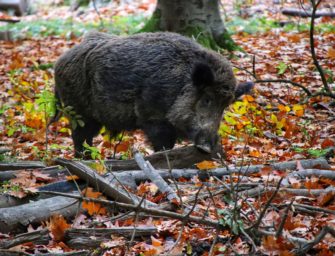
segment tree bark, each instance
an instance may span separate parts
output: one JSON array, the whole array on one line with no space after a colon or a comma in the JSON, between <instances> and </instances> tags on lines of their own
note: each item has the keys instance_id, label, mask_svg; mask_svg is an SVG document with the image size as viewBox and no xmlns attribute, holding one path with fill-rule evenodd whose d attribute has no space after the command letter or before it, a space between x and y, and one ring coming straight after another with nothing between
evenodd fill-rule
<instances>
[{"instance_id":1,"label":"tree bark","mask_svg":"<svg viewBox=\"0 0 335 256\"><path fill-rule=\"evenodd\" d=\"M237 48L237 47L227 31L221 18L219 7L219 0L158 0L157 3L156 8L151 18L140 32L167 31L175 32L196 38L195 39L200 43L209 48L215 49L222 48L233 50Z\"/></svg>"}]
</instances>

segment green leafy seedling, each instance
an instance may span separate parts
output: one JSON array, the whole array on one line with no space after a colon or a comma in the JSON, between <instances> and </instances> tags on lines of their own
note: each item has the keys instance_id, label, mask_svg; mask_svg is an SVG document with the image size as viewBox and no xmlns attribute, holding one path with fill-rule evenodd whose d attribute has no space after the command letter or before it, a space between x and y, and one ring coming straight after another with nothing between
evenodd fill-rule
<instances>
[{"instance_id":1,"label":"green leafy seedling","mask_svg":"<svg viewBox=\"0 0 335 256\"><path fill-rule=\"evenodd\" d=\"M277 67L278 71L279 76L280 75L284 74L288 67L284 62L280 62Z\"/></svg>"}]
</instances>

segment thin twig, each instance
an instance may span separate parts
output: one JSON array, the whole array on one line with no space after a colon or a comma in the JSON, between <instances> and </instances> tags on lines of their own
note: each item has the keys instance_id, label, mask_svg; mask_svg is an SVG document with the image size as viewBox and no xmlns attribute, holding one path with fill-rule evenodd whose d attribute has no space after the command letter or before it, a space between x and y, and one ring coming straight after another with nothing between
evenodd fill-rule
<instances>
[{"instance_id":1,"label":"thin twig","mask_svg":"<svg viewBox=\"0 0 335 256\"><path fill-rule=\"evenodd\" d=\"M118 141L114 146L113 155L113 159L115 159L116 158L117 148L122 142L124 135L124 131L122 131L120 139Z\"/></svg>"},{"instance_id":2,"label":"thin twig","mask_svg":"<svg viewBox=\"0 0 335 256\"><path fill-rule=\"evenodd\" d=\"M208 254L208 256L210 256L214 255L214 253L215 245L218 239L219 234L219 230L216 230L216 232L211 246L210 250Z\"/></svg>"},{"instance_id":3,"label":"thin twig","mask_svg":"<svg viewBox=\"0 0 335 256\"><path fill-rule=\"evenodd\" d=\"M266 79L264 80L257 80L253 82L256 83L268 83L266 82L273 83L287 83L293 85L293 86L301 88L308 96L312 96L312 94L307 88L300 84L292 81L291 80L283 79Z\"/></svg>"},{"instance_id":4,"label":"thin twig","mask_svg":"<svg viewBox=\"0 0 335 256\"><path fill-rule=\"evenodd\" d=\"M137 223L138 225L138 219L139 211L141 206L144 201L145 198L143 196L142 199L139 203L136 210L135 209L134 224L134 229L130 240L128 245L130 246L133 242L135 238Z\"/></svg>"},{"instance_id":5,"label":"thin twig","mask_svg":"<svg viewBox=\"0 0 335 256\"><path fill-rule=\"evenodd\" d=\"M321 2L321 0L320 0L316 3L315 4L315 0L311 0L312 6L312 13L310 27L310 41L311 53L314 65L315 65L321 77L322 82L325 90L326 90L327 93L332 94L333 94L329 86L324 73L323 69L319 63L319 62L316 55L314 39L314 23L316 16L316 12L318 7Z\"/></svg>"},{"instance_id":6,"label":"thin twig","mask_svg":"<svg viewBox=\"0 0 335 256\"><path fill-rule=\"evenodd\" d=\"M98 9L96 5L96 0L92 0L93 4L93 6L99 18L100 23L100 27L103 28L104 28L104 23L99 10Z\"/></svg>"},{"instance_id":7,"label":"thin twig","mask_svg":"<svg viewBox=\"0 0 335 256\"><path fill-rule=\"evenodd\" d=\"M257 220L255 224L251 227L249 229L251 228L256 230L258 229L261 222L266 212L266 211L269 207L271 203L277 194L280 188L280 185L283 179L284 178L281 178L276 187L276 189L273 193L269 199L266 203Z\"/></svg>"},{"instance_id":8,"label":"thin twig","mask_svg":"<svg viewBox=\"0 0 335 256\"><path fill-rule=\"evenodd\" d=\"M306 255L306 253L316 245L322 241L324 237L328 234L331 234L334 238L335 236L335 229L329 226L324 226L317 236L316 235L315 239L307 243L301 247L299 248L294 249L292 252L296 255Z\"/></svg>"},{"instance_id":9,"label":"thin twig","mask_svg":"<svg viewBox=\"0 0 335 256\"><path fill-rule=\"evenodd\" d=\"M167 217L183 221L186 219L190 222L195 222L195 223L207 225L216 228L220 228L223 226L219 222L206 218L194 216L190 216L189 214L185 214L185 215L173 212L163 210L159 210L154 208L140 207L140 211L158 217ZM98 203L105 205L114 206L131 210L136 210L138 206L137 205L107 200L103 199L89 198L76 195L72 194L58 192L50 191L40 191L36 193L44 194L48 194L61 196L89 202L93 202Z\"/></svg>"},{"instance_id":10,"label":"thin twig","mask_svg":"<svg viewBox=\"0 0 335 256\"><path fill-rule=\"evenodd\" d=\"M276 230L276 235L275 235L277 239L280 235L281 236L284 226L290 210L294 201L294 199L292 199L290 203L291 204L288 204L285 210L284 215L279 226L277 232Z\"/></svg>"}]
</instances>

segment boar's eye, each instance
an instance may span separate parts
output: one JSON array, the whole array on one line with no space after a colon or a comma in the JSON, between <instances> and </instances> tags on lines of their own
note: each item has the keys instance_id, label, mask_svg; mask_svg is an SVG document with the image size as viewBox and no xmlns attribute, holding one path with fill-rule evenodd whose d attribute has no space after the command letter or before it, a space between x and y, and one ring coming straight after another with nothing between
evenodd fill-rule
<instances>
[{"instance_id":1,"label":"boar's eye","mask_svg":"<svg viewBox=\"0 0 335 256\"><path fill-rule=\"evenodd\" d=\"M212 101L210 97L206 96L201 100L201 103L202 107L209 107L211 105Z\"/></svg>"}]
</instances>

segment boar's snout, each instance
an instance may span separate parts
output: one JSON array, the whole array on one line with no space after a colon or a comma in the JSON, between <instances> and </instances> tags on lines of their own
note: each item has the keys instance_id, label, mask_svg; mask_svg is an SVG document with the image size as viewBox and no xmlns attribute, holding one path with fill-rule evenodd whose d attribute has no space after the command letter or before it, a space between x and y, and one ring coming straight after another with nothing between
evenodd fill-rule
<instances>
[{"instance_id":1,"label":"boar's snout","mask_svg":"<svg viewBox=\"0 0 335 256\"><path fill-rule=\"evenodd\" d=\"M243 82L245 83L241 83L236 87L235 92L235 99L236 99L245 94L247 94L251 92L251 91L254 87L254 83L252 82Z\"/></svg>"},{"instance_id":2,"label":"boar's snout","mask_svg":"<svg viewBox=\"0 0 335 256\"><path fill-rule=\"evenodd\" d=\"M202 151L206 152L207 153L211 153L218 150L219 142L219 137L216 132L204 130L200 130L196 135L194 142L195 142L195 146Z\"/></svg>"}]
</instances>

